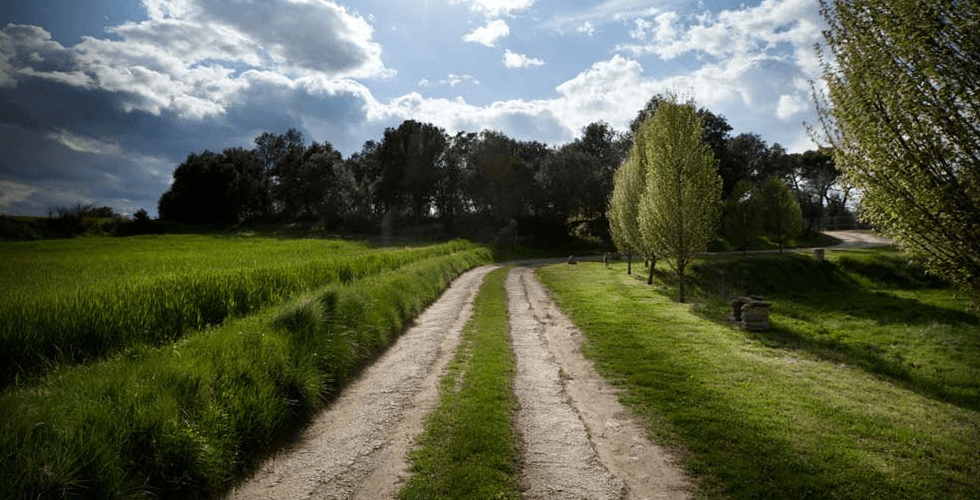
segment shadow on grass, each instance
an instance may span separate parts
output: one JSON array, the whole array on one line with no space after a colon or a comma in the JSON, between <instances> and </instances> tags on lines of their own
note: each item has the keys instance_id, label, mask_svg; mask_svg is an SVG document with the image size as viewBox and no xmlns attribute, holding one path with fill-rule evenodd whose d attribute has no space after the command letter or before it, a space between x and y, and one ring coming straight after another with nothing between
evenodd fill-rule
<instances>
[{"instance_id":1,"label":"shadow on grass","mask_svg":"<svg viewBox=\"0 0 980 500\"><path fill-rule=\"evenodd\" d=\"M747 336L769 347L797 350L826 361L855 366L923 396L971 410L980 411L980 387L970 374L980 351L980 340L976 334L980 318L963 310L939 306L866 288L870 286L902 290L918 290L943 284L908 266L899 255L886 254L842 259L838 262L819 262L802 255L715 258L693 266L691 280L697 296L706 303L691 310L698 316L719 324L730 325L728 300L740 295L761 294L773 303L772 328L766 332L745 332ZM661 293L676 301L676 276L658 270L656 275L667 287L659 289ZM942 336L930 337L928 332L910 333L910 329L922 329L942 327ZM914 355L927 350L925 362Z\"/></svg>"},{"instance_id":2,"label":"shadow on grass","mask_svg":"<svg viewBox=\"0 0 980 500\"><path fill-rule=\"evenodd\" d=\"M954 405L971 411L980 411L980 396L975 389L948 384L941 380L926 374L919 368L912 366L902 357L887 356L883 348L877 345L868 343L850 344L831 338L812 337L791 328L775 325L766 332L746 332L747 336L769 347L800 351L825 361L859 367L867 372L925 397Z\"/></svg>"}]
</instances>

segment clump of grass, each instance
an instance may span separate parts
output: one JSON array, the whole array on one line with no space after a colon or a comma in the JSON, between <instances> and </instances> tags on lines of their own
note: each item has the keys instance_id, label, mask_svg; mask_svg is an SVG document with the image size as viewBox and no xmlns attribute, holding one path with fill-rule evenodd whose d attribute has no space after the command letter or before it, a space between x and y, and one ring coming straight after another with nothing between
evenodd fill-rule
<instances>
[{"instance_id":1,"label":"clump of grass","mask_svg":"<svg viewBox=\"0 0 980 500\"><path fill-rule=\"evenodd\" d=\"M263 450L328 401L344 383L394 339L407 322L437 297L455 275L491 258L487 250L476 248L403 266L398 271L370 277L343 286L331 283L280 308L270 307L249 316L187 336L174 344L158 347L136 346L98 363L57 367L40 382L6 389L0 399L0 498L145 498L206 498L214 495Z\"/></svg>"},{"instance_id":2,"label":"clump of grass","mask_svg":"<svg viewBox=\"0 0 980 500\"><path fill-rule=\"evenodd\" d=\"M515 367L511 348L506 295L504 284L509 268L500 268L488 274L474 304L474 314L464 330L459 348L440 384L440 404L426 420L425 430L418 438L420 447L410 453L413 474L398 495L403 499L454 499L458 498L487 499L517 499L515 436L510 419L517 406L513 395L512 380Z\"/></svg>"},{"instance_id":3,"label":"clump of grass","mask_svg":"<svg viewBox=\"0 0 980 500\"><path fill-rule=\"evenodd\" d=\"M700 494L707 498L972 498L980 486L980 410L969 401L978 394L976 363L980 350L976 342L976 322L965 322L965 302L947 311L958 311L950 323L944 310L934 308L936 297L952 291L904 289L885 294L907 297L900 303L865 298L862 280L832 263L810 263L794 258L771 256L762 261L726 264L715 270L707 260L701 272L732 278L741 266L758 266L760 280L779 276L766 296L773 300L770 333L756 334L728 327L704 301L693 315L691 306L671 301L670 283L651 288L625 274L625 264L606 269L594 264L543 268L538 274L589 340L587 355L595 359L600 373L624 387L623 401L648 422L648 430L655 439L686 449L685 467L701 480ZM916 352L917 366L905 366L911 377L933 378L934 387L905 382L866 359L887 358L890 351ZM908 335L922 324L946 324L959 352L937 349L945 341L924 332ZM921 322L892 310L897 304L900 309L918 309L926 319ZM958 377L932 376L938 366L942 373L959 373ZM836 336L835 342L815 343L814 338ZM879 318L884 319L877 331L868 327ZM842 296L839 302L826 302L834 293Z\"/></svg>"},{"instance_id":4,"label":"clump of grass","mask_svg":"<svg viewBox=\"0 0 980 500\"><path fill-rule=\"evenodd\" d=\"M9 285L0 292L0 388L20 378L38 375L57 365L78 363L140 344L160 345L174 341L186 333L215 325L230 317L240 317L266 306L281 303L293 295L330 283L344 284L420 261L476 247L461 241L418 248L372 249L352 243L320 240L286 240L189 236L170 236L104 240L115 254L83 240L61 242L0 243L0 255L7 252L10 262L0 265L0 275L9 278ZM37 250L39 254L24 254L25 249Z\"/></svg>"}]
</instances>

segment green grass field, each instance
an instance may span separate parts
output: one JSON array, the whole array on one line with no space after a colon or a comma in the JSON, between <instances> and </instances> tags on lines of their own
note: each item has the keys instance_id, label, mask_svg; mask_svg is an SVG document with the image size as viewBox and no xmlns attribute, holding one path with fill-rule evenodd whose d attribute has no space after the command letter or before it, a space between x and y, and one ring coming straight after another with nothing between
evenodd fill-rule
<instances>
[{"instance_id":1,"label":"green grass field","mask_svg":"<svg viewBox=\"0 0 980 500\"><path fill-rule=\"evenodd\" d=\"M980 479L980 320L955 293L906 265L902 256L891 250L832 252L828 262L820 263L805 255L720 256L701 259L691 268L694 293L687 304L675 303L676 291L670 274L658 271L654 286L645 286L641 263L639 275L626 276L624 263L607 269L597 264L546 267L537 273L590 341L586 351L602 374L626 390L621 397L647 423L651 437L686 450L685 467L700 480L703 498L976 498ZM754 334L728 326L728 299L747 292L763 294L772 303L771 330Z\"/></svg>"},{"instance_id":2,"label":"green grass field","mask_svg":"<svg viewBox=\"0 0 980 500\"><path fill-rule=\"evenodd\" d=\"M259 307L249 315L187 333L174 342L156 346L140 342L81 365L65 363L52 367L44 377L4 388L0 395L0 498L207 498L222 490L228 482L332 398L346 382L390 344L410 321L441 294L451 280L467 269L491 261L489 249L460 242L399 252L367 250L364 255L417 254L415 259L383 272L364 273L347 280L327 280L278 304Z\"/></svg>"},{"instance_id":3,"label":"green grass field","mask_svg":"<svg viewBox=\"0 0 980 500\"><path fill-rule=\"evenodd\" d=\"M88 238L26 242L0 242L0 350L0 387L42 373L59 364L81 362L140 345L162 345L176 340L188 332L223 323L227 317L241 317L264 306L281 303L293 295L330 283L347 283L425 259L439 257L476 247L463 241L417 247L373 249L363 243L320 239L279 239L263 237L168 235L121 238Z\"/></svg>"}]
</instances>

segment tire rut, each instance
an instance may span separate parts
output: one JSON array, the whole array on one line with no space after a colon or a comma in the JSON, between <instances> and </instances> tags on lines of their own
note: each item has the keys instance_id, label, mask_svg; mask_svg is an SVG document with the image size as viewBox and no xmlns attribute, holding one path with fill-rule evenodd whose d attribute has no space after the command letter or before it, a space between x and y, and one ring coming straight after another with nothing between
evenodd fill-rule
<instances>
[{"instance_id":1,"label":"tire rut","mask_svg":"<svg viewBox=\"0 0 980 500\"><path fill-rule=\"evenodd\" d=\"M394 498L407 475L407 454L421 430L423 419L438 403L438 383L459 343L461 331L472 314L472 304L485 275L496 266L484 266L466 272L454 281L438 300L422 313L408 330L325 410L318 415L294 444L259 467L253 477L236 487L227 495L227 499L343 499L360 498L369 499Z\"/></svg>"},{"instance_id":2,"label":"tire rut","mask_svg":"<svg viewBox=\"0 0 980 500\"><path fill-rule=\"evenodd\" d=\"M517 360L517 372L514 385L520 404L517 426L523 440L524 460L520 484L526 498L593 499L683 499L692 497L696 487L668 451L647 439L645 427L630 415L617 399L617 390L602 379L581 353L580 345L584 337L551 300L530 269L517 267L510 272L507 282L512 339Z\"/></svg>"}]
</instances>

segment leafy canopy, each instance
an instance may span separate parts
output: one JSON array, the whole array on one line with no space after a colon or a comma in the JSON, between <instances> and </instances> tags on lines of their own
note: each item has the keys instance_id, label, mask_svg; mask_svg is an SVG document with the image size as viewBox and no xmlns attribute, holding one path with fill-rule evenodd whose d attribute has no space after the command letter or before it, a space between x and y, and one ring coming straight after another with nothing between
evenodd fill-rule
<instances>
[{"instance_id":1,"label":"leafy canopy","mask_svg":"<svg viewBox=\"0 0 980 500\"><path fill-rule=\"evenodd\" d=\"M863 217L908 250L932 272L955 283L968 293L975 305L980 305L980 49L980 3L971 0L821 0L821 11L830 28L824 34L833 60L823 63L828 94L815 96L822 107L823 131L835 148L835 160L850 182L863 191Z\"/></svg>"},{"instance_id":2,"label":"leafy canopy","mask_svg":"<svg viewBox=\"0 0 980 500\"><path fill-rule=\"evenodd\" d=\"M705 251L708 243L714 234L720 211L722 181L717 171L713 154L709 146L702 140L703 124L692 102L679 103L673 95L661 103L651 119L642 124L635 141L634 158L646 171L646 189L638 208L640 230L644 243L657 255L666 259L678 275L680 286L680 302L684 301L684 270L694 254Z\"/></svg>"}]
</instances>

